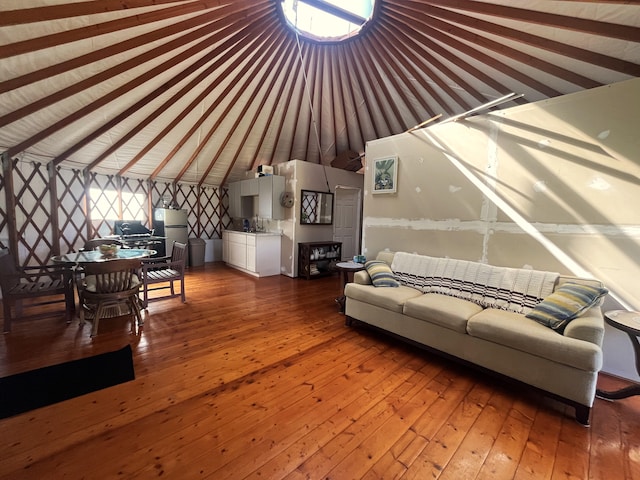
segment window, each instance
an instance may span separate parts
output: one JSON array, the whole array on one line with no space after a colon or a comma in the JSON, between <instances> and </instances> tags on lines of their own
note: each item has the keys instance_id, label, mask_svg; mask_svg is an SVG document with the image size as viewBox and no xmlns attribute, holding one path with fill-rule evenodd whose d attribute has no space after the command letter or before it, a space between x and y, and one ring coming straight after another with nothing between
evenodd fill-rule
<instances>
[{"instance_id":1,"label":"window","mask_svg":"<svg viewBox=\"0 0 640 480\"><path fill-rule=\"evenodd\" d=\"M358 34L365 25L372 19L374 11L374 0L282 0L280 4L285 18L290 26L304 37L319 41L338 41L347 39Z\"/></svg>"},{"instance_id":2,"label":"window","mask_svg":"<svg viewBox=\"0 0 640 480\"><path fill-rule=\"evenodd\" d=\"M118 196L118 192L114 190L102 190L98 188L90 188L91 208L91 218L95 220L101 219L106 220L119 220ZM145 201L145 196L142 194L136 194L128 192L122 192L122 199L123 205L129 206L126 220L139 220L144 221L146 217L144 209Z\"/></svg>"}]
</instances>

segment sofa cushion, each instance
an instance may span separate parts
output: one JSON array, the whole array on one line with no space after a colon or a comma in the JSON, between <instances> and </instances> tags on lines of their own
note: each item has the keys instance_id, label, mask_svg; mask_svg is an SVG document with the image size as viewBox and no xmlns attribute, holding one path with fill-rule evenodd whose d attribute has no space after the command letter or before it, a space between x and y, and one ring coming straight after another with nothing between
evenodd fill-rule
<instances>
[{"instance_id":1,"label":"sofa cushion","mask_svg":"<svg viewBox=\"0 0 640 480\"><path fill-rule=\"evenodd\" d=\"M408 300L405 304L404 311L405 315L427 321L461 333L466 333L467 321L470 317L478 313L484 309L481 306L469 301L445 295L434 293L429 293Z\"/></svg>"},{"instance_id":2,"label":"sofa cushion","mask_svg":"<svg viewBox=\"0 0 640 480\"><path fill-rule=\"evenodd\" d=\"M598 303L602 297L609 292L606 288L574 283L565 283L559 287L542 301L530 312L526 316L536 321L541 324L554 330L562 331L568 323Z\"/></svg>"},{"instance_id":3,"label":"sofa cushion","mask_svg":"<svg viewBox=\"0 0 640 480\"><path fill-rule=\"evenodd\" d=\"M364 302L395 312L402 313L405 302L410 299L422 295L421 291L405 286L400 286L396 288L377 288L372 285L364 285L353 283L348 283L345 287L345 296L352 299Z\"/></svg>"},{"instance_id":4,"label":"sofa cushion","mask_svg":"<svg viewBox=\"0 0 640 480\"><path fill-rule=\"evenodd\" d=\"M398 287L400 284L395 278L393 273L389 265L383 261L379 260L370 260L365 263L365 267L371 279L374 286L379 287Z\"/></svg>"},{"instance_id":5,"label":"sofa cushion","mask_svg":"<svg viewBox=\"0 0 640 480\"><path fill-rule=\"evenodd\" d=\"M489 308L471 317L467 323L467 331L469 335L522 351L563 364L587 371L598 371L602 365L602 353L599 347L593 343L566 337L522 315L502 310ZM553 371L548 373L553 376Z\"/></svg>"}]
</instances>

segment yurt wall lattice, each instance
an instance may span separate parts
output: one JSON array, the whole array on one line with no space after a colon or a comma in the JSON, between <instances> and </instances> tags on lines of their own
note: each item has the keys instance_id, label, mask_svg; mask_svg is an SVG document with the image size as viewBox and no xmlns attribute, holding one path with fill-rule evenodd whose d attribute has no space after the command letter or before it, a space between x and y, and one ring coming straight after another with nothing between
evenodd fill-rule
<instances>
[{"instance_id":1,"label":"yurt wall lattice","mask_svg":"<svg viewBox=\"0 0 640 480\"><path fill-rule=\"evenodd\" d=\"M87 239L112 234L115 219L139 219L148 229L152 227L150 217L153 207L162 205L168 198L175 207L185 209L189 212L189 236L203 238L221 238L222 232L231 222L228 212L228 195L226 189L186 184L165 183L82 171L53 168L49 165L15 160L3 162L3 174L0 180L0 247L17 251L18 264L23 265L43 265L48 263L53 255L76 250L82 247Z\"/></svg>"}]
</instances>

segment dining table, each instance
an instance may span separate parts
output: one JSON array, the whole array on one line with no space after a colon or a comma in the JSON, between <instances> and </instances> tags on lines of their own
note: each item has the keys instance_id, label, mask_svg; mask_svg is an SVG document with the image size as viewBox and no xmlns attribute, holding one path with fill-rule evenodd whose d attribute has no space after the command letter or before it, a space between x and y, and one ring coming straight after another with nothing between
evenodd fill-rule
<instances>
[{"instance_id":1,"label":"dining table","mask_svg":"<svg viewBox=\"0 0 640 480\"><path fill-rule=\"evenodd\" d=\"M98 250L89 250L85 251L71 252L61 255L55 256L51 258L52 263L66 265L65 274L72 283L77 283L76 274L83 265L117 260L120 259L141 259L151 257L156 254L155 250L148 249L120 248L114 254L106 255ZM72 310L71 315L75 317L76 309L75 298L69 303ZM75 297L73 289L71 294Z\"/></svg>"},{"instance_id":2,"label":"dining table","mask_svg":"<svg viewBox=\"0 0 640 480\"><path fill-rule=\"evenodd\" d=\"M51 261L57 264L80 265L90 263L103 262L121 259L140 259L153 256L156 252L155 250L147 249L129 249L121 248L118 251L111 255L102 254L99 250L93 250L73 252L52 257Z\"/></svg>"}]
</instances>

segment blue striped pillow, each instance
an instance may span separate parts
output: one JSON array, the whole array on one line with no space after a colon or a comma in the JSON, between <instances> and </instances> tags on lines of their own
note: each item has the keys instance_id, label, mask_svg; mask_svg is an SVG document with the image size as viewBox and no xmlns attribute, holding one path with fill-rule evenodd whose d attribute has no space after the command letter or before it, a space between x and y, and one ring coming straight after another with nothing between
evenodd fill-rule
<instances>
[{"instance_id":1,"label":"blue striped pillow","mask_svg":"<svg viewBox=\"0 0 640 480\"><path fill-rule=\"evenodd\" d=\"M541 302L530 312L525 316L557 331L562 331L567 324L593 306L609 291L605 288L573 283L565 283L548 296Z\"/></svg>"},{"instance_id":2,"label":"blue striped pillow","mask_svg":"<svg viewBox=\"0 0 640 480\"><path fill-rule=\"evenodd\" d=\"M386 262L379 260L370 260L365 263L365 267L371 279L374 286L379 287L399 287L400 283L396 280L390 267Z\"/></svg>"}]
</instances>

